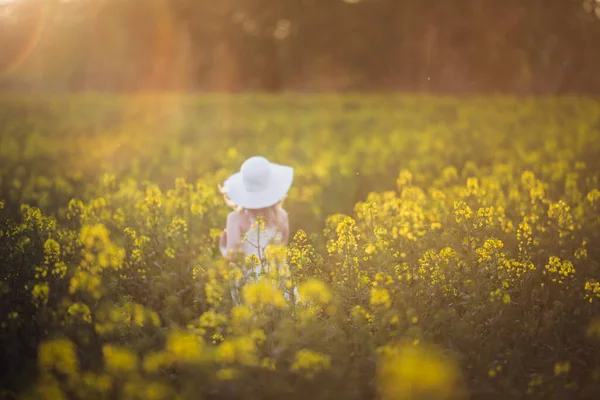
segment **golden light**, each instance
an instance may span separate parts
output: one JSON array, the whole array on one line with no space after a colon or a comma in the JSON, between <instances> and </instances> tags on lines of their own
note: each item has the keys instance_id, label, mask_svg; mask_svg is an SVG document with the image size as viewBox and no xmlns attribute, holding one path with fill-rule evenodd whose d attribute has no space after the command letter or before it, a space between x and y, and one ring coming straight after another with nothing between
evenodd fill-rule
<instances>
[{"instance_id":1,"label":"golden light","mask_svg":"<svg viewBox=\"0 0 600 400\"><path fill-rule=\"evenodd\" d=\"M3 22L9 24L12 20L16 20L12 27L5 28L4 33L8 35L8 39L2 38L7 45L8 51L1 53L0 64L0 76L15 70L30 56L40 40L46 25L48 6L35 5L31 6L27 3L19 3L18 0L0 0L0 16L8 20ZM5 8L2 14L2 8Z\"/></svg>"}]
</instances>

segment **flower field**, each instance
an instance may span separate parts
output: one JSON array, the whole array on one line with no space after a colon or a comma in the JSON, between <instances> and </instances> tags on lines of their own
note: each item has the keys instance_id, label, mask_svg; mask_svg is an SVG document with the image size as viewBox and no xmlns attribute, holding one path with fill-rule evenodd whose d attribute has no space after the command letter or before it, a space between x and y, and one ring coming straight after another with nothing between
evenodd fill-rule
<instances>
[{"instance_id":1,"label":"flower field","mask_svg":"<svg viewBox=\"0 0 600 400\"><path fill-rule=\"evenodd\" d=\"M507 97L453 98L418 96L254 95L150 96L74 95L59 97L0 96L0 388L0 397L31 399L416 399L597 399L600 392L600 101L583 98L516 99ZM255 154L295 167L295 181L284 206L289 213L293 240L288 246L271 249L263 277L252 275L253 260L222 261L217 242L228 212L217 186L246 159ZM282 286L279 265L290 269ZM295 286L299 295L283 296Z\"/></svg>"}]
</instances>

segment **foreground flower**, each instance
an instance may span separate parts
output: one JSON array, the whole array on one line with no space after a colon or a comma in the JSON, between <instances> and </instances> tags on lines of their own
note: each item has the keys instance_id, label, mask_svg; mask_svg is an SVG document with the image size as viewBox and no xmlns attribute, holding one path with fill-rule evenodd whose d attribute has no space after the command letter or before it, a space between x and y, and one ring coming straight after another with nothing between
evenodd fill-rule
<instances>
[{"instance_id":1,"label":"foreground flower","mask_svg":"<svg viewBox=\"0 0 600 400\"><path fill-rule=\"evenodd\" d=\"M261 280L257 282L249 284L243 288L243 294L244 302L249 306L254 306L259 308L271 305L276 308L281 308L285 307L285 299L281 291L277 289L277 287L268 280Z\"/></svg>"},{"instance_id":2,"label":"foreground flower","mask_svg":"<svg viewBox=\"0 0 600 400\"><path fill-rule=\"evenodd\" d=\"M291 367L291 371L299 372L309 379L313 378L315 374L324 370L331 368L331 360L329 356L324 354L307 349L302 349L296 353L294 362Z\"/></svg>"},{"instance_id":3,"label":"foreground flower","mask_svg":"<svg viewBox=\"0 0 600 400\"><path fill-rule=\"evenodd\" d=\"M332 298L331 293L326 285L322 282L318 280L314 279L310 279L304 283L299 287L298 291L300 295L300 301L303 303L312 303L321 305L325 305L331 302Z\"/></svg>"},{"instance_id":4,"label":"foreground flower","mask_svg":"<svg viewBox=\"0 0 600 400\"><path fill-rule=\"evenodd\" d=\"M382 400L403 400L427 398L436 399L453 399L460 398L461 392L459 388L459 372L457 366L450 360L444 358L434 350L408 344L396 346L386 346L381 350L382 356L378 364L377 377L378 389Z\"/></svg>"}]
</instances>

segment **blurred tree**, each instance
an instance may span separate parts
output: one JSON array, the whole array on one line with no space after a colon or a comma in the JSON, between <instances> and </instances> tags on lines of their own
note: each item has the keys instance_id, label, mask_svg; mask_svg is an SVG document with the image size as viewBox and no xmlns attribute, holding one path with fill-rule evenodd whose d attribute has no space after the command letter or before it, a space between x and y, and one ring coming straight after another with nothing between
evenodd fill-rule
<instances>
[{"instance_id":1,"label":"blurred tree","mask_svg":"<svg viewBox=\"0 0 600 400\"><path fill-rule=\"evenodd\" d=\"M600 7L598 1L562 0L503 1L461 0L452 3L427 0L137 0L20 0L0 8L0 84L8 85L23 82L35 89L64 90L208 90L212 91L349 90L399 90L462 93L475 92L543 93L600 92L600 79L596 71L599 60L600 24L593 15Z\"/></svg>"}]
</instances>

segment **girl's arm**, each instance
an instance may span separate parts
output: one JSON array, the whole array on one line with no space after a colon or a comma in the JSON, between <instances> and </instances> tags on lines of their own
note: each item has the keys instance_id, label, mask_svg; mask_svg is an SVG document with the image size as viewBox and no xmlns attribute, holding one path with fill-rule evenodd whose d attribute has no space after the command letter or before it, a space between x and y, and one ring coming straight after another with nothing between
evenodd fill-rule
<instances>
[{"instance_id":1,"label":"girl's arm","mask_svg":"<svg viewBox=\"0 0 600 400\"><path fill-rule=\"evenodd\" d=\"M219 241L219 248L221 253L223 257L226 257L227 255L227 231L228 230L224 229L221 234Z\"/></svg>"},{"instance_id":2,"label":"girl's arm","mask_svg":"<svg viewBox=\"0 0 600 400\"><path fill-rule=\"evenodd\" d=\"M284 219L284 224L282 234L282 240L283 244L287 245L289 241L289 220L288 215L286 211L282 210L283 211Z\"/></svg>"},{"instance_id":3,"label":"girl's arm","mask_svg":"<svg viewBox=\"0 0 600 400\"><path fill-rule=\"evenodd\" d=\"M226 249L228 253L234 252L238 251L241 244L240 219L239 212L231 212L227 218L226 228L227 234Z\"/></svg>"}]
</instances>

